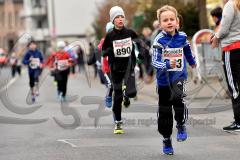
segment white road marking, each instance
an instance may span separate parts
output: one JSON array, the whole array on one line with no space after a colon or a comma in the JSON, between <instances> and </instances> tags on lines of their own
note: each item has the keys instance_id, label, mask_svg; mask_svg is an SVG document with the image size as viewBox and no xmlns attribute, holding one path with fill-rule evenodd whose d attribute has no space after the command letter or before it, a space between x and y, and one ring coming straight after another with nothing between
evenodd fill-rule
<instances>
[{"instance_id":1,"label":"white road marking","mask_svg":"<svg viewBox=\"0 0 240 160\"><path fill-rule=\"evenodd\" d=\"M8 85L5 85L2 89L1 87L0 93L1 93L11 86L13 83L14 85L14 82L18 79L16 77L12 79L6 84Z\"/></svg>"},{"instance_id":2,"label":"white road marking","mask_svg":"<svg viewBox=\"0 0 240 160\"><path fill-rule=\"evenodd\" d=\"M74 145L74 144L67 141L67 139L60 139L56 141L61 142L68 144L72 147L75 148L79 146Z\"/></svg>"},{"instance_id":3,"label":"white road marking","mask_svg":"<svg viewBox=\"0 0 240 160\"><path fill-rule=\"evenodd\" d=\"M11 79L5 86L0 89L0 94L8 88L13 84L15 83L15 82L19 77L20 76L15 76L17 77L11 78ZM21 74L25 74L26 70L23 70Z\"/></svg>"}]
</instances>

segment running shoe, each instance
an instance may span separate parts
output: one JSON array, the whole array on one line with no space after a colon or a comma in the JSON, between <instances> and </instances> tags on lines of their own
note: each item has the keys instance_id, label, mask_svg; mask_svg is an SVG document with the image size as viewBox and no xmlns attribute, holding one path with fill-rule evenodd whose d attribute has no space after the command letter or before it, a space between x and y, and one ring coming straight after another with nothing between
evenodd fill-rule
<instances>
[{"instance_id":1,"label":"running shoe","mask_svg":"<svg viewBox=\"0 0 240 160\"><path fill-rule=\"evenodd\" d=\"M187 134L185 125L177 125L176 127L178 131L177 132L177 141L180 142L185 141L187 138Z\"/></svg>"},{"instance_id":2,"label":"running shoe","mask_svg":"<svg viewBox=\"0 0 240 160\"><path fill-rule=\"evenodd\" d=\"M113 107L112 106L112 97L108 96L106 96L105 99L105 106L109 108Z\"/></svg>"},{"instance_id":3,"label":"running shoe","mask_svg":"<svg viewBox=\"0 0 240 160\"><path fill-rule=\"evenodd\" d=\"M235 122L231 122L233 123L228 126L224 127L223 128L224 131L230 131L228 132L235 131L239 132L240 130L240 124L239 124L234 121Z\"/></svg>"},{"instance_id":4,"label":"running shoe","mask_svg":"<svg viewBox=\"0 0 240 160\"><path fill-rule=\"evenodd\" d=\"M114 135L115 134L124 134L125 133L122 127L122 121L115 121Z\"/></svg>"},{"instance_id":5,"label":"running shoe","mask_svg":"<svg viewBox=\"0 0 240 160\"><path fill-rule=\"evenodd\" d=\"M172 143L170 138L165 138L163 141L163 153L167 155L173 155L174 153L173 146L172 148Z\"/></svg>"}]
</instances>

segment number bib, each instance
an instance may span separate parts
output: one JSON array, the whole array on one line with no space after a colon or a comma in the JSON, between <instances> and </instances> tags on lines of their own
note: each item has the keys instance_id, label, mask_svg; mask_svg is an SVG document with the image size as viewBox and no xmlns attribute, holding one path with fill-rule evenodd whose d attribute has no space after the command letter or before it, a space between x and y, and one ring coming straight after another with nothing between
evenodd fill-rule
<instances>
[{"instance_id":1,"label":"number bib","mask_svg":"<svg viewBox=\"0 0 240 160\"><path fill-rule=\"evenodd\" d=\"M67 69L68 65L68 60L58 60L57 63L57 69L61 71Z\"/></svg>"},{"instance_id":2,"label":"number bib","mask_svg":"<svg viewBox=\"0 0 240 160\"><path fill-rule=\"evenodd\" d=\"M117 40L113 41L114 56L117 57L129 57L131 55L132 49L132 42L131 38L125 38L127 39Z\"/></svg>"},{"instance_id":3,"label":"number bib","mask_svg":"<svg viewBox=\"0 0 240 160\"><path fill-rule=\"evenodd\" d=\"M182 71L184 66L183 52L183 48L167 48L163 50L162 58L164 60L162 61L171 60L169 59L174 60L176 61L176 66L174 68L170 69L167 70L170 71Z\"/></svg>"},{"instance_id":4,"label":"number bib","mask_svg":"<svg viewBox=\"0 0 240 160\"><path fill-rule=\"evenodd\" d=\"M32 58L30 64L30 68L35 69L39 67L40 65L40 59L38 58Z\"/></svg>"},{"instance_id":5,"label":"number bib","mask_svg":"<svg viewBox=\"0 0 240 160\"><path fill-rule=\"evenodd\" d=\"M10 60L10 64L14 65L15 63L16 65L17 59L15 58L11 58Z\"/></svg>"}]
</instances>

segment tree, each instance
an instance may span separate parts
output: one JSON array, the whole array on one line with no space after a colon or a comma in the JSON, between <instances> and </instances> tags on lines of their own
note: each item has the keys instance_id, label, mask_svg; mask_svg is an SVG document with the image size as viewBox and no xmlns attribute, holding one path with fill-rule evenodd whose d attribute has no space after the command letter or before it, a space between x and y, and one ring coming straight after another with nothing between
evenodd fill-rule
<instances>
[{"instance_id":1,"label":"tree","mask_svg":"<svg viewBox=\"0 0 240 160\"><path fill-rule=\"evenodd\" d=\"M200 28L203 29L205 29L209 27L207 15L206 2L206 0L196 0L196 3L198 7L199 13Z\"/></svg>"},{"instance_id":2,"label":"tree","mask_svg":"<svg viewBox=\"0 0 240 160\"><path fill-rule=\"evenodd\" d=\"M167 5L171 5L177 9L179 13L183 18L183 28L186 33L190 36L191 36L199 30L199 16L198 18L199 11L194 0L191 2L190 0L188 4L184 3L184 0L153 0L152 3L152 7L150 8L146 8L144 12L145 18L144 23L143 21L142 27L147 26L152 27L152 25L153 21L157 19L157 16L156 11L164 5L169 4Z\"/></svg>"},{"instance_id":3,"label":"tree","mask_svg":"<svg viewBox=\"0 0 240 160\"><path fill-rule=\"evenodd\" d=\"M141 31L144 27L148 27L152 28L153 21L157 19L156 11L164 5L168 4L174 6L183 17L183 27L185 32L190 36L197 32L201 28L208 28L208 24L206 10L206 0L162 0L123 0L119 1L105 0L102 4L98 6L98 12L96 16L95 22L93 24L97 39L99 39L105 35L105 26L109 19L109 11L112 6L116 5L120 6L124 9L127 21L128 21L127 26L130 27L136 27L134 28L139 34ZM134 19L134 24L133 22Z\"/></svg>"}]
</instances>

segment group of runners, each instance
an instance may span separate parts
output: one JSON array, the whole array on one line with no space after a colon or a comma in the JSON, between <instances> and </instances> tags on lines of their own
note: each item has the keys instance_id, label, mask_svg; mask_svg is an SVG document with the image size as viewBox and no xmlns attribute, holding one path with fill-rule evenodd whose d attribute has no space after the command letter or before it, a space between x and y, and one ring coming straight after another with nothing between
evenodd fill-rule
<instances>
[{"instance_id":1,"label":"group of runners","mask_svg":"<svg viewBox=\"0 0 240 160\"><path fill-rule=\"evenodd\" d=\"M176 8L166 5L157 10L157 15L159 26L161 30L156 37L151 48L152 65L155 69L156 73L158 100L158 131L163 137L163 152L168 155L174 154L172 143L172 135L174 120L175 118L177 133L176 138L178 142L185 141L188 137L186 129L186 123L188 115L188 111L185 103L186 91L187 69L187 62L193 69L197 65L190 46L187 35L183 31L179 31L180 20ZM125 14L123 9L119 6L115 6L110 9L110 21L106 26L106 34L98 46L101 56L101 68L105 77L107 89L105 99L105 103L107 107L112 108L115 127L113 131L115 135L124 133L122 117L122 106L128 107L130 104L130 98L136 97L136 88L131 86L136 84L131 82L133 78L135 81L134 69L137 63L139 63L145 58L141 49L146 49L136 32L130 29L125 26ZM57 83L57 93L61 101L67 101L66 97L69 69L73 62L73 59L66 48L64 41L57 42L57 51L51 55L48 61L55 76ZM32 100L35 101L35 97L39 95L38 88L39 76L43 67L45 66L41 52L37 49L35 41L31 41L28 46L29 50L24 57L23 63L28 65L29 71L30 86L32 95ZM239 84L239 76L235 76L234 72L233 81L229 81L230 90L233 94L233 102L235 109L235 122L232 130L240 129L239 124L240 115L239 108L240 108L238 87L234 87L233 82L235 85ZM220 32L212 40L213 45L225 37L224 42L225 47L229 44L227 39L220 26ZM238 46L233 52L239 52L239 38L234 39ZM230 0L226 6L230 6L234 2ZM240 24L236 22L235 27L239 29ZM236 16L240 17L239 8ZM234 58L230 60L236 64ZM226 50L224 54L230 54ZM225 56L225 60L230 58ZM225 70L229 72L229 67ZM238 2L236 6L240 7ZM139 52L137 55L136 50ZM228 7L228 10L232 9ZM226 49L232 49L231 47Z\"/></svg>"}]
</instances>

